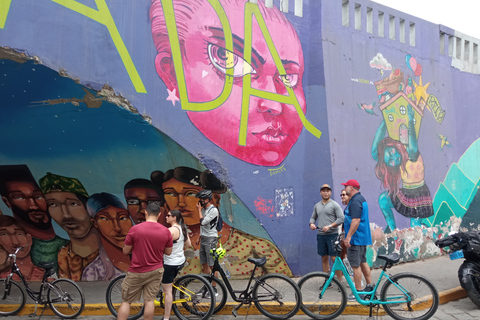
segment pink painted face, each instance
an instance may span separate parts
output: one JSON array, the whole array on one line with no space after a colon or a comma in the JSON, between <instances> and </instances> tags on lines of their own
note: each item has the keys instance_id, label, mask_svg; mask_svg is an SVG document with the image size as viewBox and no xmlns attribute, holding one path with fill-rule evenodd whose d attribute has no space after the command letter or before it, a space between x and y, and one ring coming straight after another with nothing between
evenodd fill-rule
<instances>
[{"instance_id":1,"label":"pink painted face","mask_svg":"<svg viewBox=\"0 0 480 320\"><path fill-rule=\"evenodd\" d=\"M226 72L227 67L233 68L233 88L225 103L213 110L201 112L187 111L188 116L192 122L207 138L233 156L250 163L267 166L275 166L282 162L298 139L303 126L294 106L250 95L248 111L248 122L245 146L239 145L239 139L243 89L243 79L247 74L251 74L251 87L256 90L281 95L288 95L286 85L292 88L301 108L305 113L306 105L302 82L304 67L303 53L299 39L293 27L277 9L265 8L264 18L271 37L285 70L286 74L281 75L275 64L267 44L255 19L252 24L252 63L248 64L243 58L244 46L244 3L231 2L222 4L231 27L233 38L233 56L227 61L228 55L221 23L214 9L205 1L204 5L194 13L191 19L185 19L187 32L185 36L184 47L183 65L189 102L206 102L214 100L221 94L227 77ZM157 57L157 72L171 90L175 89L178 96L178 88L172 80L172 72L165 72L165 52L160 52Z\"/></svg>"}]
</instances>

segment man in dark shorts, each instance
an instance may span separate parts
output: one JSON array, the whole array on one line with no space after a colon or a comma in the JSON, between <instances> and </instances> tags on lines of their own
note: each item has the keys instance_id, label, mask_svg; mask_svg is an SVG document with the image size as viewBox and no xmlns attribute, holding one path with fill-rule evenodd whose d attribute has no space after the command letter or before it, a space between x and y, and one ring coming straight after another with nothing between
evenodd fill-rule
<instances>
[{"instance_id":1,"label":"man in dark shorts","mask_svg":"<svg viewBox=\"0 0 480 320\"><path fill-rule=\"evenodd\" d=\"M371 291L373 287L370 268L366 260L366 253L367 245L371 245L372 241L369 220L368 204L363 196L359 192L360 186L357 180L352 179L341 185L345 185L345 194L351 198L345 210L345 217L344 224L346 237L345 235L344 243L347 248L347 258L353 270L355 286L358 291ZM361 279L362 281L362 272L367 284L366 288L362 288ZM356 300L352 293L347 300Z\"/></svg>"},{"instance_id":2,"label":"man in dark shorts","mask_svg":"<svg viewBox=\"0 0 480 320\"><path fill-rule=\"evenodd\" d=\"M124 243L123 252L126 255L132 253L131 265L127 271L127 275L122 285L122 303L118 312L117 320L126 320L128 317L131 303L139 300L143 291L144 305L144 320L152 320L154 315L154 300L159 290L163 274L163 254L170 255L172 251L173 244L171 232L164 226L156 222L160 211L160 206L156 203L149 203L146 208L147 215L145 222L134 226L129 230Z\"/></svg>"},{"instance_id":3,"label":"man in dark shorts","mask_svg":"<svg viewBox=\"0 0 480 320\"><path fill-rule=\"evenodd\" d=\"M316 230L315 222L318 220L317 250L322 259L322 267L324 272L330 272L329 255L333 263L337 254L334 248L332 241L334 241L338 234L338 227L344 222L344 215L341 208L338 203L331 199L332 190L328 184L323 184L320 190L322 200L315 205L311 216L309 225L312 230Z\"/></svg>"}]
</instances>

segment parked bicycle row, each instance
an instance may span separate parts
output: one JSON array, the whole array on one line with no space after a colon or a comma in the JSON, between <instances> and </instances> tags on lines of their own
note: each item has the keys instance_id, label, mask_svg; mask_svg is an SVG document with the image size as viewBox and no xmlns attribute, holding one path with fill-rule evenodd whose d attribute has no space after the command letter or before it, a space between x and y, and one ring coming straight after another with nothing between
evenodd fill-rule
<instances>
[{"instance_id":1,"label":"parked bicycle row","mask_svg":"<svg viewBox=\"0 0 480 320\"><path fill-rule=\"evenodd\" d=\"M199 200L197 207L201 223L200 253L203 275L189 274L176 278L185 261L183 250L191 244L181 213L173 210L167 214L168 229L156 222L160 209L158 204L150 203L147 207L146 221L133 227L127 236L123 250L123 254L131 254L132 263L126 275L121 275L111 281L106 293L106 302L111 313L121 320L136 319L143 315L145 320L152 319L156 305L164 309L163 319L169 319L172 311L180 319L196 319L205 320L225 306L228 296L238 304L232 313L237 316L237 310L243 306L254 304L257 309L268 318L281 320L291 318L301 309L306 314L315 319L333 319L343 312L347 304L347 293L340 277L344 276L355 300L361 304L370 306L370 315L381 306L395 319L429 319L435 312L439 303L438 293L433 284L423 276L411 273L388 275L385 271L400 260L398 254L377 256L386 261L379 278L374 284L369 276L365 276L367 285L364 289L359 286L362 274L357 272L352 279L342 259L334 259L331 270L324 267L325 272L315 272L305 275L297 284L287 276L274 273L257 276L255 271L267 263L267 258L248 258L253 267L246 287L241 289L233 288L228 276L221 266L220 261L225 255L225 251L218 239L219 212L212 204L212 191L202 190L196 196ZM25 293L18 283L12 280L13 273L19 276L29 295L37 303L49 305L56 314L64 318L74 318L82 312L85 302L82 291L74 282L64 279L50 282L49 277L55 272L47 265L40 292L33 292L16 265L16 256L20 248L11 257L13 261L10 276L5 279L0 315L15 314L25 305ZM337 234L331 239L332 257L342 251L342 242L348 249L352 238L347 224L344 234ZM349 254L353 269L362 272L362 253L359 249L356 258ZM345 211L345 216L362 204L361 199L351 200ZM355 180L350 180L344 191L355 190ZM311 229L330 230L340 224L316 227ZM323 185L321 193L328 195L329 186Z\"/></svg>"}]
</instances>

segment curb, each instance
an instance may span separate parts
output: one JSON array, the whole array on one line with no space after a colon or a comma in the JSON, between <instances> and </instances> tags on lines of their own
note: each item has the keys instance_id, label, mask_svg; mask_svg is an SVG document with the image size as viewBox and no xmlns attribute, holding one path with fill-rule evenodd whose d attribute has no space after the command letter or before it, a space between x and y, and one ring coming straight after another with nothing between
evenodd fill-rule
<instances>
[{"instance_id":1,"label":"curb","mask_svg":"<svg viewBox=\"0 0 480 320\"><path fill-rule=\"evenodd\" d=\"M466 291L460 286L440 292L439 293L439 299L441 305L449 302L467 297ZM111 315L105 303L100 303L96 304L86 304L84 309L81 315ZM347 302L347 306L342 314L347 315L369 315L369 306L361 305L356 302ZM250 306L243 306L237 310L238 315L259 315L261 314L253 304ZM223 315L231 315L233 309L239 304L235 302L228 302L222 310L216 314ZM26 304L25 307L16 315L28 315L34 312L35 308L35 304ZM43 315L55 315L51 309L47 308ZM163 309L157 307L155 313L156 315L163 314ZM384 310L380 307L378 314L379 316L385 314ZM42 313L42 308L40 305L37 309L38 314ZM297 314L304 315L303 311L299 310ZM278 306L274 308L278 310Z\"/></svg>"}]
</instances>

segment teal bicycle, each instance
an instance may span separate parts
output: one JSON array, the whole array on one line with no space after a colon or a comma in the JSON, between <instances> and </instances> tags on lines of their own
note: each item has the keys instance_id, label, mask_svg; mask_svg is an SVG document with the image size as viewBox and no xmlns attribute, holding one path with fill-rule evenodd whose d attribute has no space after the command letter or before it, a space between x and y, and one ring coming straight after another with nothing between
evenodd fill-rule
<instances>
[{"instance_id":1,"label":"teal bicycle","mask_svg":"<svg viewBox=\"0 0 480 320\"><path fill-rule=\"evenodd\" d=\"M397 320L404 320L408 319L419 320L428 319L434 315L439 305L439 295L434 285L422 275L408 272L390 275L385 271L400 260L400 256L394 253L389 255L377 255L378 259L386 260L374 289L370 291L357 291L353 281L350 277L344 264L340 258L336 258L330 273L318 272L312 272L301 278L298 284L303 299L301 308L304 313L314 319L332 319L341 315L347 305L347 297L346 290L339 280L334 275L337 270L342 271L349 286L358 303L370 307L370 318L372 318L373 309L377 307L377 316L380 306L393 318ZM335 242L336 251L341 252L340 235ZM377 291L381 286L380 294L378 299Z\"/></svg>"}]
</instances>

